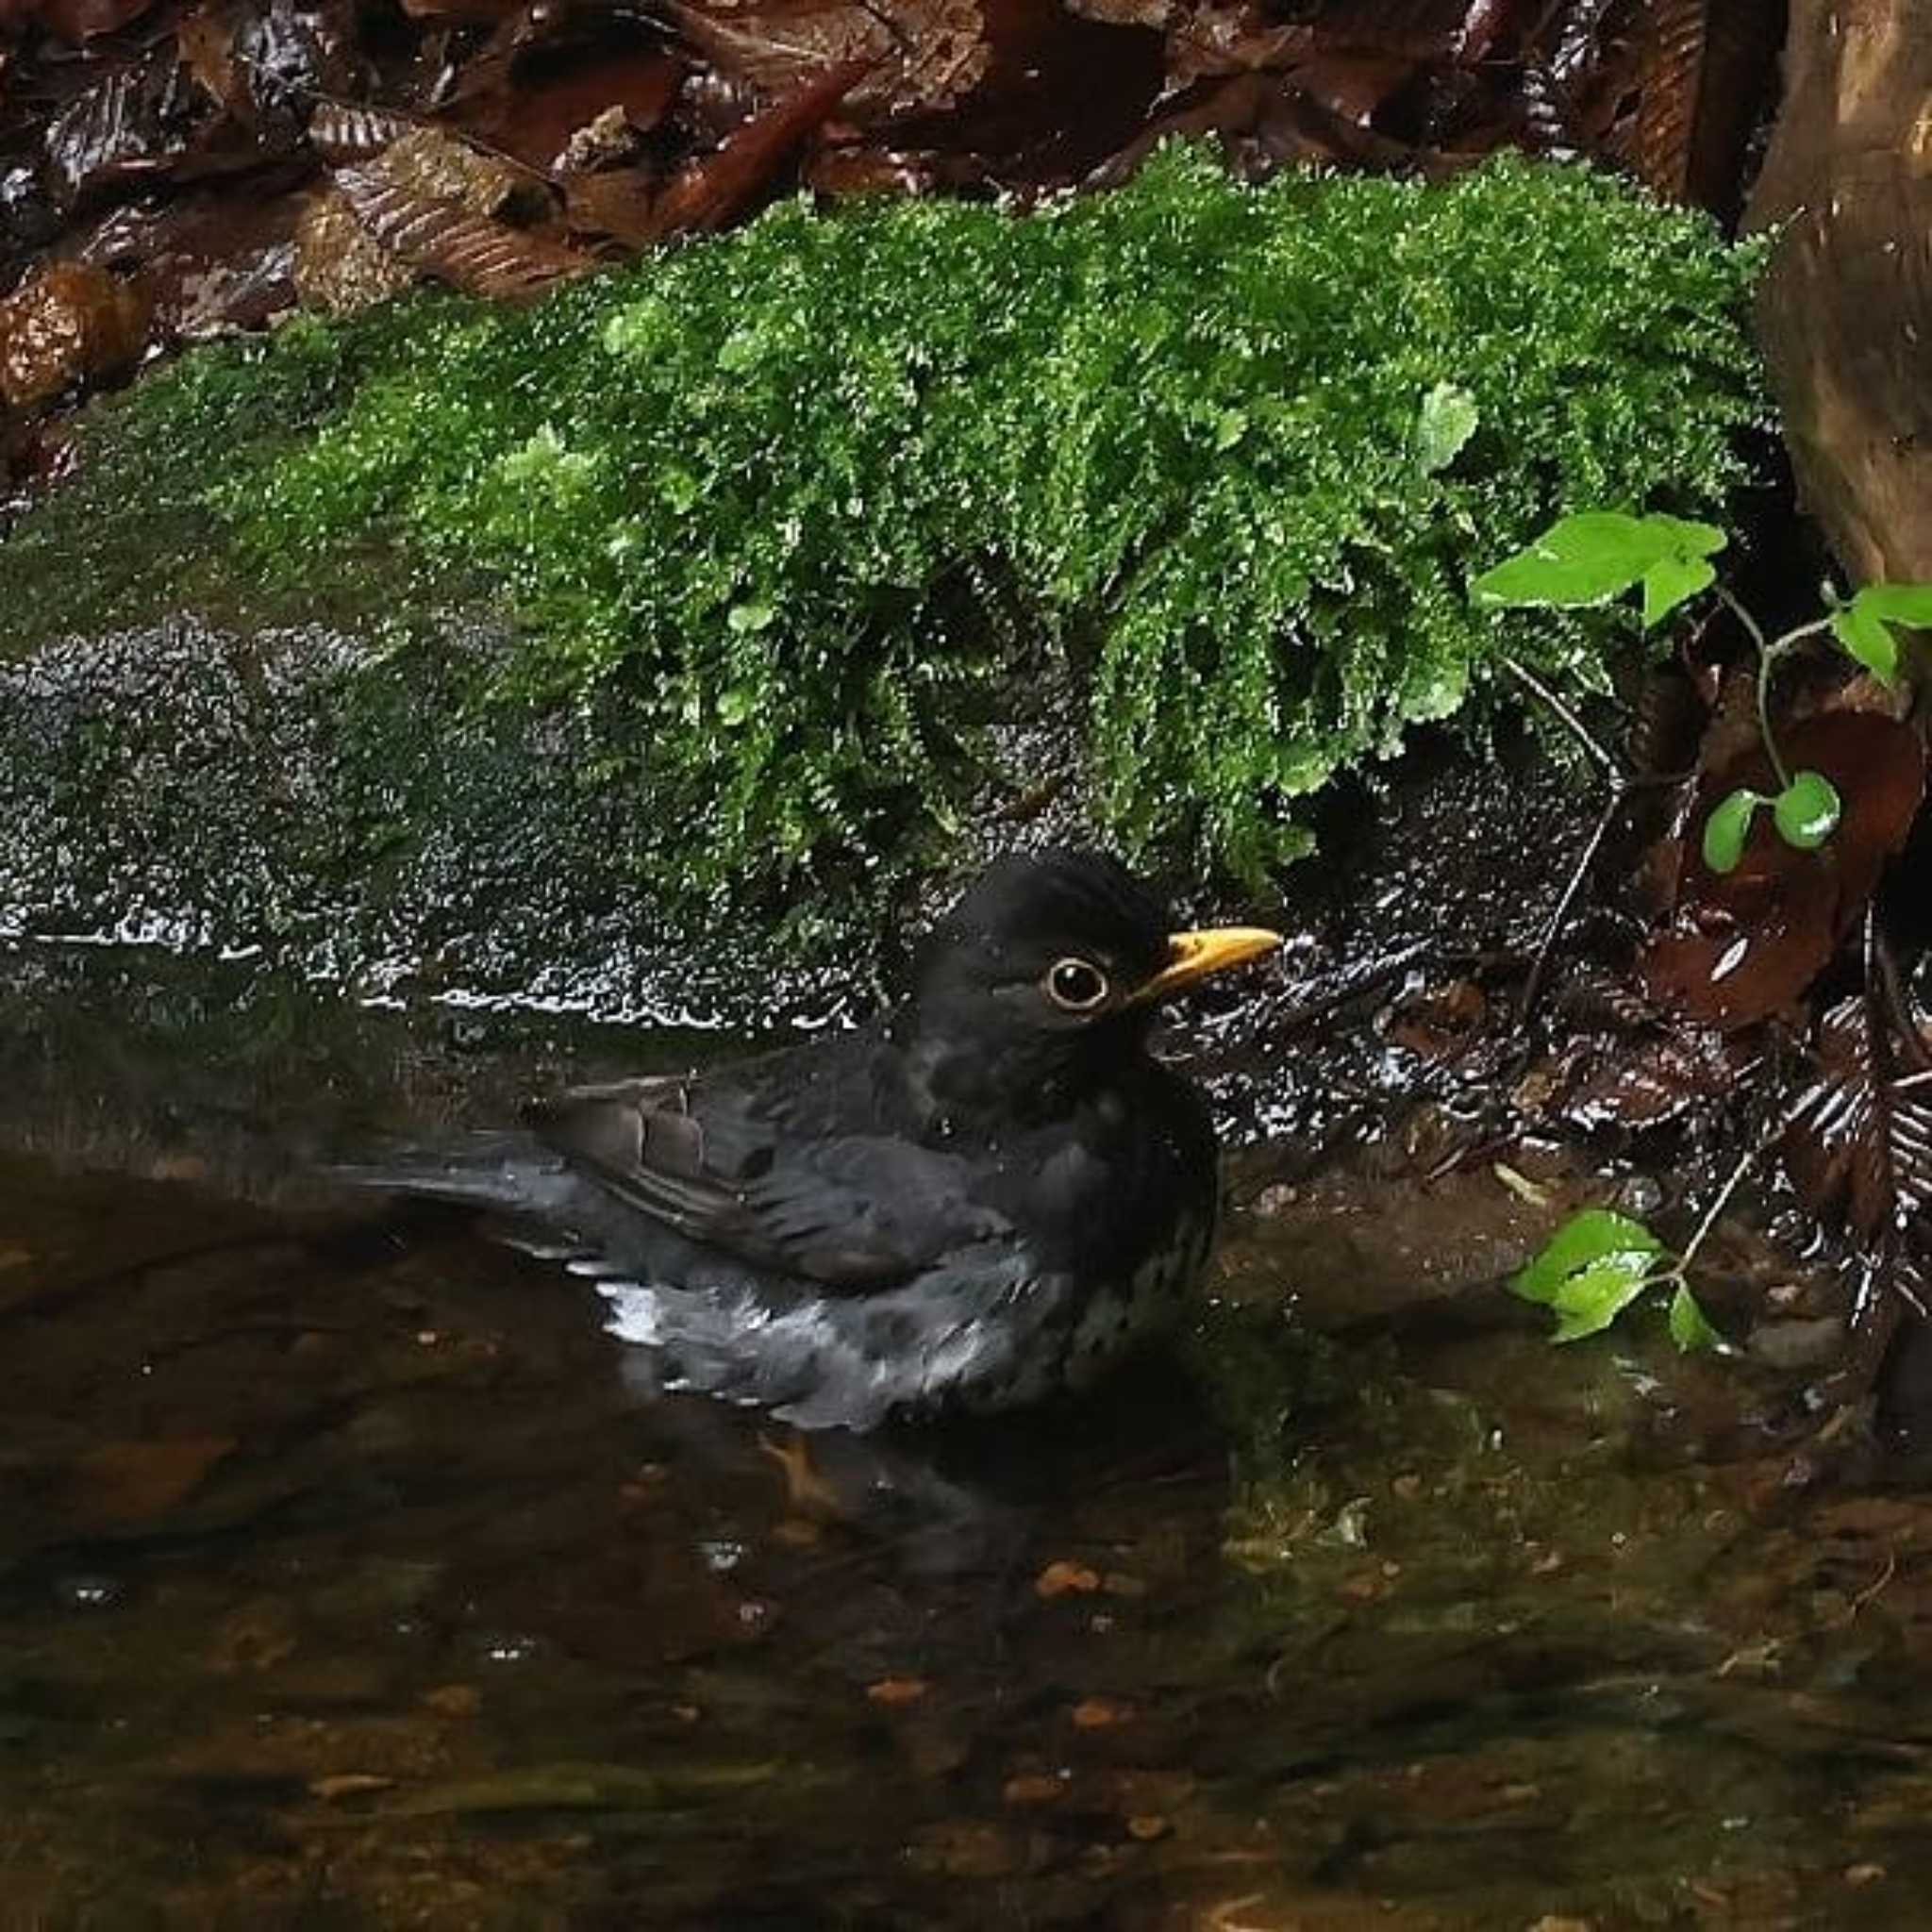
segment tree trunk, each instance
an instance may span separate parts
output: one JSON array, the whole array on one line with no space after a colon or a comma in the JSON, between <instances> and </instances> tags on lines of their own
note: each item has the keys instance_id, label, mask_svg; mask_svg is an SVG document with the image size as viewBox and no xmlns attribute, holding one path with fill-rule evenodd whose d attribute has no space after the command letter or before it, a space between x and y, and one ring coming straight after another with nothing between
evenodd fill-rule
<instances>
[{"instance_id":1,"label":"tree trunk","mask_svg":"<svg viewBox=\"0 0 1932 1932\"><path fill-rule=\"evenodd\" d=\"M1745 225L1777 231L1773 262L1758 301L1758 329L1779 401L1802 498L1853 579L1932 580L1932 0L1793 0L1786 56L1784 103Z\"/></svg>"}]
</instances>

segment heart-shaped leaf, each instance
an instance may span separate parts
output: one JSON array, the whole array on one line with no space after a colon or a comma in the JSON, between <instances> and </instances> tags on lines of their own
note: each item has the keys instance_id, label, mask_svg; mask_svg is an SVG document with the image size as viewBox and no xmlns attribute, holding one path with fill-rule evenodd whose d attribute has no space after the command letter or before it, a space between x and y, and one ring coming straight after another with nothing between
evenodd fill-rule
<instances>
[{"instance_id":1,"label":"heart-shaped leaf","mask_svg":"<svg viewBox=\"0 0 1932 1932\"><path fill-rule=\"evenodd\" d=\"M1715 579L1716 570L1706 557L1666 557L1649 570L1642 578L1643 598L1642 620L1645 628L1653 627L1673 610L1709 586Z\"/></svg>"},{"instance_id":2,"label":"heart-shaped leaf","mask_svg":"<svg viewBox=\"0 0 1932 1932\"><path fill-rule=\"evenodd\" d=\"M1569 1278L1551 1304L1559 1318L1551 1338L1556 1343L1566 1343L1600 1332L1611 1325L1618 1316L1646 1287L1651 1276L1648 1266L1634 1266L1630 1257L1613 1257Z\"/></svg>"},{"instance_id":3,"label":"heart-shaped leaf","mask_svg":"<svg viewBox=\"0 0 1932 1932\"><path fill-rule=\"evenodd\" d=\"M1513 1277L1509 1285L1513 1292L1530 1301L1556 1306L1567 1281L1596 1266L1608 1266L1648 1274L1655 1257L1663 1252L1661 1241L1641 1222L1608 1209L1591 1208L1579 1211L1557 1229L1535 1257Z\"/></svg>"},{"instance_id":4,"label":"heart-shaped leaf","mask_svg":"<svg viewBox=\"0 0 1932 1932\"><path fill-rule=\"evenodd\" d=\"M1847 652L1888 685L1897 680L1898 644L1889 626L1895 625L1910 628L1932 628L1932 583L1874 583L1862 587L1848 604L1841 604L1832 612L1831 630Z\"/></svg>"},{"instance_id":5,"label":"heart-shaped leaf","mask_svg":"<svg viewBox=\"0 0 1932 1932\"><path fill-rule=\"evenodd\" d=\"M1882 621L1917 628L1932 628L1932 583L1878 583L1863 586L1853 600L1853 608L1862 608Z\"/></svg>"},{"instance_id":6,"label":"heart-shaped leaf","mask_svg":"<svg viewBox=\"0 0 1932 1932\"><path fill-rule=\"evenodd\" d=\"M1774 822L1783 841L1798 850L1812 851L1824 845L1837 828L1842 817L1842 801L1835 786L1817 770L1801 770L1773 802Z\"/></svg>"},{"instance_id":7,"label":"heart-shaped leaf","mask_svg":"<svg viewBox=\"0 0 1932 1932\"><path fill-rule=\"evenodd\" d=\"M1706 865L1714 873L1722 874L1732 873L1740 861L1755 813L1765 801L1761 794L1748 788L1739 788L1722 800L1706 820L1702 841L1702 855Z\"/></svg>"},{"instance_id":8,"label":"heart-shaped leaf","mask_svg":"<svg viewBox=\"0 0 1932 1932\"><path fill-rule=\"evenodd\" d=\"M1869 612L1861 612L1853 605L1841 605L1830 614L1830 629L1847 654L1889 686L1896 680L1898 665L1897 642L1883 622Z\"/></svg>"},{"instance_id":9,"label":"heart-shaped leaf","mask_svg":"<svg viewBox=\"0 0 1932 1932\"><path fill-rule=\"evenodd\" d=\"M1724 546L1725 535L1714 526L1661 515L1640 517L1618 511L1589 511L1562 518L1526 548L1476 578L1471 596L1481 605L1569 608L1599 604L1641 582L1646 583L1646 622L1661 615L1709 582L1713 574L1706 565L1700 581L1694 565ZM1657 574L1654 589L1646 580Z\"/></svg>"}]
</instances>

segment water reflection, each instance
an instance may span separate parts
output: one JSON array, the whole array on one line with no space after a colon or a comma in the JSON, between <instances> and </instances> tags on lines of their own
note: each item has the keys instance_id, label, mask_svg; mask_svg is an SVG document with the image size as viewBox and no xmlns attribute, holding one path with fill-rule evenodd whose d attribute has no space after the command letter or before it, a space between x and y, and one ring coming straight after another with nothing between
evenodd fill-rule
<instances>
[{"instance_id":1,"label":"water reflection","mask_svg":"<svg viewBox=\"0 0 1932 1932\"><path fill-rule=\"evenodd\" d=\"M527 1083L637 1058L637 1041L545 1032L478 1043L290 995L266 1044L228 987L162 988L133 1013L134 975L34 1010L18 974L0 1051L8 1101L0 1191L0 1924L43 1927L1198 1927L1206 1929L1922 1924L1932 1781L1932 1517L1918 1495L1789 1490L1789 1457L1708 1457L1748 1391L1734 1371L1608 1348L1556 1352L1487 1302L1319 1343L1253 1324L1193 1378L1169 1362L1078 1408L936 1437L799 1439L753 1414L640 1390L591 1287L477 1238L458 1214L330 1197L302 1176L353 1135L482 1120ZM1265 1229L1237 1230L1241 1279L1268 1278Z\"/></svg>"}]
</instances>

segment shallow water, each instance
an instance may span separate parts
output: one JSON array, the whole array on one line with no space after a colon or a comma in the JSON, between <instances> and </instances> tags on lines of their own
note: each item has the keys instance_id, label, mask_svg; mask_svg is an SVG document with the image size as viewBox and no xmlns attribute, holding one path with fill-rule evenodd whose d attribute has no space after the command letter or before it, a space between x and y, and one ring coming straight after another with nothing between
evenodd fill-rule
<instances>
[{"instance_id":1,"label":"shallow water","mask_svg":"<svg viewBox=\"0 0 1932 1932\"><path fill-rule=\"evenodd\" d=\"M1782 1392L1730 1362L1679 1363L1658 1328L1557 1353L1494 1291L1372 1294L1258 1209L1240 1220L1201 1336L1091 1406L939 1440L815 1438L642 1386L588 1286L482 1241L457 1216L331 1197L308 1178L313 1160L362 1134L459 1126L562 1070L690 1059L706 1042L354 1010L258 985L249 1026L237 991L105 962L39 1005L18 958L7 985L0 1253L0 1924L48 1927L1294 1927L1922 1926L1932 1867L1932 1510L1919 1491L1800 1482L1807 1464L1760 1424ZM1370 1186L1339 1183L1338 1220L1394 1212ZM1467 1213L1441 1191L1405 1215Z\"/></svg>"}]
</instances>

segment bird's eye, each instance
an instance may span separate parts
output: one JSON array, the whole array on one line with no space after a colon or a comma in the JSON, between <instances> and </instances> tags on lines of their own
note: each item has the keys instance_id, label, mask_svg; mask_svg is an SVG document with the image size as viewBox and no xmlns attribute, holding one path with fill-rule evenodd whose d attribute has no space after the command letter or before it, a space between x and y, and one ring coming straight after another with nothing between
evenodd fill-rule
<instances>
[{"instance_id":1,"label":"bird's eye","mask_svg":"<svg viewBox=\"0 0 1932 1932\"><path fill-rule=\"evenodd\" d=\"M1092 963L1078 958L1065 958L1056 962L1045 976L1044 987L1050 1000L1064 1010L1075 1013L1089 1012L1102 1005L1108 995L1109 983L1106 974Z\"/></svg>"}]
</instances>

